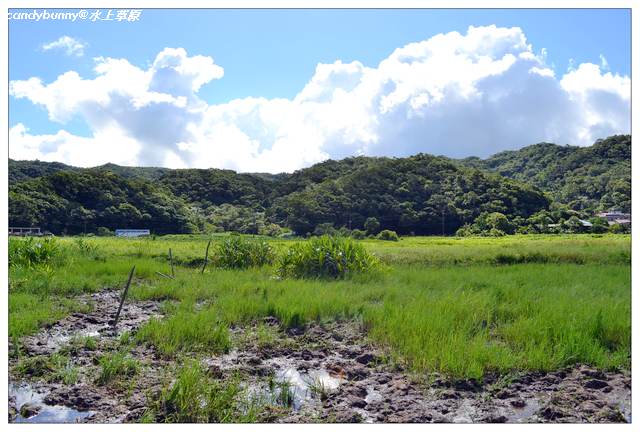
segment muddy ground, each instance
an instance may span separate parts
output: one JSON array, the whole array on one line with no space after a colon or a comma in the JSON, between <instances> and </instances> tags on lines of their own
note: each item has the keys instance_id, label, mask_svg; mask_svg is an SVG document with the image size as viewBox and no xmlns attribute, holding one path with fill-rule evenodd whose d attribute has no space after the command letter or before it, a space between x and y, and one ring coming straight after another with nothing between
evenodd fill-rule
<instances>
[{"instance_id":1,"label":"muddy ground","mask_svg":"<svg viewBox=\"0 0 640 432\"><path fill-rule=\"evenodd\" d=\"M631 374L605 372L583 365L546 373L529 373L487 378L481 383L474 380L452 381L436 375L417 377L404 370L402 366L388 361L384 352L368 343L359 327L351 322L308 325L305 329L281 330L277 318L267 318L250 326L231 329L235 348L227 354L206 356L201 360L212 376L222 379L241 374L246 389L245 396L264 405L260 420L275 422L453 422L457 423L546 422L592 423L629 422L631 418ZM82 298L93 306L90 312L75 313L35 335L22 339L20 359L65 353L79 372L77 383L66 385L58 380L16 372L17 359L10 357L9 422L135 422L141 420L150 399L170 380L176 365L158 355L152 348L133 344L127 346L128 354L141 361L142 367L135 376L106 385L95 384L100 355L122 349L122 333L132 333L149 319L162 316L159 303L151 301L125 303L115 332L109 323L118 307L119 292L106 291ZM97 343L92 347L73 345L78 336L94 337Z\"/></svg>"}]
</instances>

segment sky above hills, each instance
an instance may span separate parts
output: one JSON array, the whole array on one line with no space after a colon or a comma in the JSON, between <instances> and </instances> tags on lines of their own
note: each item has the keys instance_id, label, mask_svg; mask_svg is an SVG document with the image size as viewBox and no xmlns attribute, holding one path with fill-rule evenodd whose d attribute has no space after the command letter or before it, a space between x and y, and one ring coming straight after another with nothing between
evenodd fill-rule
<instances>
[{"instance_id":1,"label":"sky above hills","mask_svg":"<svg viewBox=\"0 0 640 432\"><path fill-rule=\"evenodd\" d=\"M630 133L630 13L620 10L143 10L135 21L108 19L105 9L98 20L46 21L10 20L9 25L10 122L9 157L58 161L77 166L94 166L109 162L125 165L219 168L256 172L292 171L326 159L358 155L404 156L421 152L455 157L482 156L543 141L584 146L614 133Z\"/></svg>"}]
</instances>

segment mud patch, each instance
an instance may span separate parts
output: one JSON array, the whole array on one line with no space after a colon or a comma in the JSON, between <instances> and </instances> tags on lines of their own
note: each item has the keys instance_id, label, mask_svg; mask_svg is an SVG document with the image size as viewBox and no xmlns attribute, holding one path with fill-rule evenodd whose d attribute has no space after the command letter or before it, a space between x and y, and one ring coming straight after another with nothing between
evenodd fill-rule
<instances>
[{"instance_id":1,"label":"mud patch","mask_svg":"<svg viewBox=\"0 0 640 432\"><path fill-rule=\"evenodd\" d=\"M149 319L162 316L159 311L159 303L153 301L125 302L116 329L111 324L118 307L121 293L116 291L106 291L81 297L79 301L93 305L90 312L75 313L46 328L36 335L23 338L21 342L22 354L17 358L10 358L9 396L9 421L16 422L49 423L93 422L101 423L135 421L144 412L148 392L159 391L167 361L157 357L151 348L132 344L130 338L121 338L126 332L132 334ZM25 361L52 358L61 354L69 361L66 367L78 371L73 384L64 384L65 380L57 375L44 377L40 372L30 376L30 370L23 371L26 375L16 379L16 367ZM139 364L139 370L134 376L99 385L96 379L100 372L100 358L122 352ZM92 339L91 344L76 343L86 337Z\"/></svg>"},{"instance_id":2,"label":"mud patch","mask_svg":"<svg viewBox=\"0 0 640 432\"><path fill-rule=\"evenodd\" d=\"M583 365L550 373L526 373L504 377L488 377L483 383L474 380L452 381L435 374L429 377L412 375L399 366L385 361L386 354L368 343L357 325L349 323L313 324L303 330L279 331L276 318L270 318L252 328L234 330L237 335L244 334L245 344L228 355L204 359L212 374L222 377L235 373L243 373L251 394L265 394L267 400L283 405L282 386L292 395L285 414L273 419L279 422L328 422L407 423L411 422L486 423L537 423L541 422L606 423L629 422L631 418L630 405L630 377L628 373L606 373ZM266 324L277 337L268 344L253 342L246 335L254 334Z\"/></svg>"},{"instance_id":3,"label":"mud patch","mask_svg":"<svg viewBox=\"0 0 640 432\"><path fill-rule=\"evenodd\" d=\"M447 422L452 423L536 423L540 422L605 423L629 422L631 418L631 378L628 372L605 372L582 365L548 373L524 373L515 375L487 377L482 383L475 380L453 381L439 375L418 376L387 360L388 354L368 341L360 327L354 322L331 322L283 331L276 318L270 317L250 325L230 329L235 349L225 355L210 355L200 358L212 376L220 380L241 375L248 399L259 400L264 409L259 421L294 423L322 422L419 423ZM157 303L150 302L125 304L117 332L109 332L109 321L117 308L118 292L90 296L97 304L92 312L68 317L25 342L28 354L50 355L67 346L70 338L96 331L97 347L90 349L81 349L72 356L74 364L82 366L83 372L76 384L48 383L16 383L10 385L10 421L75 422L134 422L140 420L150 402L174 377L177 364L156 355L151 347L131 344L126 345L127 354L141 362L140 371L132 378L116 384L96 385L97 357L120 350L118 335L125 331L134 332L144 321L159 315ZM52 337L57 341L51 344L46 337ZM66 342L56 336L69 337Z\"/></svg>"},{"instance_id":4,"label":"mud patch","mask_svg":"<svg viewBox=\"0 0 640 432\"><path fill-rule=\"evenodd\" d=\"M22 339L22 348L30 355L43 355L50 354L58 350L75 337L107 337L114 338L127 331L135 330L151 318L161 316L159 310L159 303L154 301L147 301L137 302L125 301L116 329L111 325L118 308L121 295L121 291L103 291L90 295L78 297L78 301L91 306L91 312L76 312L61 320L33 336L29 336Z\"/></svg>"}]
</instances>

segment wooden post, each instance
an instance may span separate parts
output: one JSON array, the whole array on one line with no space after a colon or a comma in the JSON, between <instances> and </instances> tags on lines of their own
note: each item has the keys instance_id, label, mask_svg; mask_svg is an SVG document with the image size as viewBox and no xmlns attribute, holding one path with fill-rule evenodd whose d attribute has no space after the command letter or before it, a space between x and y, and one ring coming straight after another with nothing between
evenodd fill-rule
<instances>
[{"instance_id":1,"label":"wooden post","mask_svg":"<svg viewBox=\"0 0 640 432\"><path fill-rule=\"evenodd\" d=\"M210 239L207 245L204 262L203 265L201 272L201 274L203 274L205 270L208 260L208 254L211 241Z\"/></svg>"},{"instance_id":2,"label":"wooden post","mask_svg":"<svg viewBox=\"0 0 640 432\"><path fill-rule=\"evenodd\" d=\"M171 276L174 277L175 277L174 267L173 262L172 255L172 251L170 247L169 250L169 256L171 268Z\"/></svg>"},{"instance_id":3,"label":"wooden post","mask_svg":"<svg viewBox=\"0 0 640 432\"><path fill-rule=\"evenodd\" d=\"M158 271L156 271L156 275L157 274L163 277L170 279L174 279L174 277L172 276L167 275Z\"/></svg>"},{"instance_id":4,"label":"wooden post","mask_svg":"<svg viewBox=\"0 0 640 432\"><path fill-rule=\"evenodd\" d=\"M135 269L135 264L131 269L128 280L123 293L119 306L118 310L116 314L113 322L113 326L114 330L115 330L119 316L129 288Z\"/></svg>"}]
</instances>

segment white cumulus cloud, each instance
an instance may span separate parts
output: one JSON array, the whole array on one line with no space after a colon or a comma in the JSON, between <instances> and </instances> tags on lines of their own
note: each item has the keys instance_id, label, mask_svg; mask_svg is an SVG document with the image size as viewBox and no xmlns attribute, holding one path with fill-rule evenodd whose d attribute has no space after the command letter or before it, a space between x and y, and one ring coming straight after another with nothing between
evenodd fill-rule
<instances>
[{"instance_id":1,"label":"white cumulus cloud","mask_svg":"<svg viewBox=\"0 0 640 432\"><path fill-rule=\"evenodd\" d=\"M272 172L291 171L327 159L359 154L401 156L423 152L457 157L486 156L505 149L514 149L541 141L587 145L607 135L630 132L630 78L606 71L606 62L577 64L560 77L546 63L546 48L536 54L520 28L470 27L466 33L450 32L398 48L376 66L366 66L359 62L319 64L307 83L293 99L249 97L211 105L197 96L201 86L223 77L224 70L206 55L189 56L183 48L164 48L146 70L133 65L124 59L96 58L95 77L83 78L71 70L48 84L35 77L10 83L10 94L46 108L51 120L63 124L76 116L84 120L92 131L92 137L78 137L62 130L55 135L32 135L23 123L13 127L10 136L11 158L56 160L86 167L106 162L177 167L214 167L248 171Z\"/></svg>"},{"instance_id":2,"label":"white cumulus cloud","mask_svg":"<svg viewBox=\"0 0 640 432\"><path fill-rule=\"evenodd\" d=\"M84 55L84 49L86 48L87 44L79 41L72 37L65 35L54 41L47 43L42 44L41 47L42 51L57 50L63 50L66 55L71 56L77 56L79 57Z\"/></svg>"}]
</instances>

